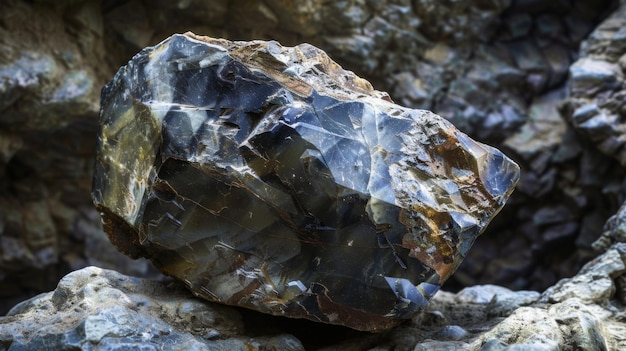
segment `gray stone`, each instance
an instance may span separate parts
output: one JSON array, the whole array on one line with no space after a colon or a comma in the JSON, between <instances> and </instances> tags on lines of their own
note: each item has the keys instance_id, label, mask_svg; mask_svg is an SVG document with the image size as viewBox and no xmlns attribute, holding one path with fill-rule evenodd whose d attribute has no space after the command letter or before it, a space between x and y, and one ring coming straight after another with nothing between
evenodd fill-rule
<instances>
[{"instance_id":1,"label":"gray stone","mask_svg":"<svg viewBox=\"0 0 626 351\"><path fill-rule=\"evenodd\" d=\"M492 340L496 340L507 345L516 344L520 347L534 347L543 350L560 350L559 345L564 344L564 339L560 331L559 324L543 309L531 307L521 307L513 312L513 314L498 324L492 329L485 333L480 338L480 344L488 343Z\"/></svg>"},{"instance_id":2,"label":"gray stone","mask_svg":"<svg viewBox=\"0 0 626 351\"><path fill-rule=\"evenodd\" d=\"M599 252L603 252L605 251L614 244L619 243L626 243L626 202L620 208L616 214L609 218L604 226L602 234L592 245L595 250Z\"/></svg>"},{"instance_id":3,"label":"gray stone","mask_svg":"<svg viewBox=\"0 0 626 351\"><path fill-rule=\"evenodd\" d=\"M565 338L563 346L585 350L607 350L612 348L609 345L610 336L606 334L606 329L603 320L610 318L612 313L596 305L592 305L585 301L574 298L570 298L561 303L550 306L548 310L550 314L560 326Z\"/></svg>"},{"instance_id":4,"label":"gray stone","mask_svg":"<svg viewBox=\"0 0 626 351\"><path fill-rule=\"evenodd\" d=\"M435 350L440 351L448 351L467 350L471 350L470 345L464 342L454 341L445 341L427 340L423 342L416 345L413 351L431 351Z\"/></svg>"},{"instance_id":5,"label":"gray stone","mask_svg":"<svg viewBox=\"0 0 626 351\"><path fill-rule=\"evenodd\" d=\"M518 68L525 72L526 76L526 80L531 89L538 93L543 91L548 82L548 78L550 68L548 64L544 59L535 43L531 41L511 42L509 50L516 53L513 57L515 63Z\"/></svg>"},{"instance_id":6,"label":"gray stone","mask_svg":"<svg viewBox=\"0 0 626 351\"><path fill-rule=\"evenodd\" d=\"M299 340L290 335L266 335L260 338L242 336L244 328L240 313L232 308L200 301L181 288L162 283L124 276L116 272L92 267L88 267L70 274L63 278L54 292L43 294L15 306L6 317L0 318L0 343L10 350L33 349L67 349L71 347L83 349L114 350L125 349L172 350L305 350Z\"/></svg>"},{"instance_id":7,"label":"gray stone","mask_svg":"<svg viewBox=\"0 0 626 351\"><path fill-rule=\"evenodd\" d=\"M458 293L456 297L459 303L470 303L483 304L496 303L506 305L510 303L516 303L519 305L528 305L536 301L539 297L539 293L534 291L514 291L500 286L492 285L481 285L465 288Z\"/></svg>"},{"instance_id":8,"label":"gray stone","mask_svg":"<svg viewBox=\"0 0 626 351\"><path fill-rule=\"evenodd\" d=\"M99 227L99 222L85 192L90 186L89 176L92 172L93 139L99 107L98 100L102 83L111 70L104 53L102 10L98 1L30 3L10 0L0 3L0 46L4 47L0 59L0 110L2 110L0 140L0 181L2 189L0 199L0 313L5 313L15 296L31 296L39 292L51 289L68 269L85 267L88 255L84 252L85 233L77 230L79 222L91 221L90 226ZM103 239L103 232L99 228L95 233ZM110 252L109 245L99 253ZM127 259L118 262L130 263Z\"/></svg>"},{"instance_id":9,"label":"gray stone","mask_svg":"<svg viewBox=\"0 0 626 351\"><path fill-rule=\"evenodd\" d=\"M620 78L621 74L620 70L618 66L607 62L590 58L582 58L574 63L570 69L571 82L570 85L571 93L584 96L593 96L599 93L617 89L621 84Z\"/></svg>"},{"instance_id":10,"label":"gray stone","mask_svg":"<svg viewBox=\"0 0 626 351\"><path fill-rule=\"evenodd\" d=\"M513 14L505 24L505 25L510 33L510 38L514 39L527 36L532 28L533 23L533 19L530 14L523 12Z\"/></svg>"},{"instance_id":11,"label":"gray stone","mask_svg":"<svg viewBox=\"0 0 626 351\"><path fill-rule=\"evenodd\" d=\"M542 49L543 55L550 68L550 77L547 86L551 88L557 87L563 83L567 77L571 61L568 48L558 45L551 45Z\"/></svg>"},{"instance_id":12,"label":"gray stone","mask_svg":"<svg viewBox=\"0 0 626 351\"><path fill-rule=\"evenodd\" d=\"M268 325L282 325L272 316L254 316L244 311L196 299L180 286L174 284L134 278L94 267L89 267L72 273L63 278L54 292L46 293L15 306L6 317L0 317L0 343L6 350L47 349L69 349L74 348L108 350L121 349L170 350L303 350L416 350L605 350L626 348L626 325L622 322L623 314L612 293L570 293L574 288L580 291L606 291L604 279L615 280L622 278L626 246L618 244L588 265L576 276L547 290L538 302L539 292L513 291L497 286L475 286L457 294L441 291L433 298L424 314L386 333L374 334L327 329L311 345L300 341L317 332L305 323L295 336ZM331 338L325 343L322 335L327 335ZM343 336L333 341L335 333ZM578 281L578 286L571 285L571 281Z\"/></svg>"},{"instance_id":13,"label":"gray stone","mask_svg":"<svg viewBox=\"0 0 626 351\"><path fill-rule=\"evenodd\" d=\"M565 98L566 94L565 89L558 89L533 99L528 111L528 121L514 134L510 136L504 141L504 145L514 150L526 159L531 159L541 152L541 150L547 150L561 145L567 128L566 123L559 115L557 108L561 101Z\"/></svg>"},{"instance_id":14,"label":"gray stone","mask_svg":"<svg viewBox=\"0 0 626 351\"><path fill-rule=\"evenodd\" d=\"M581 58L570 67L570 97L566 104L565 117L570 119L578 130L588 137L599 150L620 162L622 166L626 165L626 123L623 117L624 96L626 95L623 85L623 57L626 52L626 33L623 29L625 23L626 5L622 4L619 9L597 28L583 44L581 51Z\"/></svg>"},{"instance_id":15,"label":"gray stone","mask_svg":"<svg viewBox=\"0 0 626 351\"><path fill-rule=\"evenodd\" d=\"M433 338L444 341L449 340L454 341L458 341L464 339L469 335L468 331L461 327L457 325L448 325L443 327L437 331L433 334Z\"/></svg>"},{"instance_id":16,"label":"gray stone","mask_svg":"<svg viewBox=\"0 0 626 351\"><path fill-rule=\"evenodd\" d=\"M586 303L600 303L609 299L615 293L614 277L621 275L626 269L622 256L626 249L626 244L619 243L614 246L603 254L585 265L582 269L579 274L572 278L563 279L553 286L547 289L541 296L540 301L545 302L562 302L571 298L577 298Z\"/></svg>"}]
</instances>

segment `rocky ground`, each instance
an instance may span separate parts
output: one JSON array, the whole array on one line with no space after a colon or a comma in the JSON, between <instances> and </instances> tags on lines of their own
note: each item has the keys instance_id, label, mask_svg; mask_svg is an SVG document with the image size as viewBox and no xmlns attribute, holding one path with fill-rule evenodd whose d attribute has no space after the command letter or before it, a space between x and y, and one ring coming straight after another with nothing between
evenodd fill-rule
<instances>
[{"instance_id":1,"label":"rocky ground","mask_svg":"<svg viewBox=\"0 0 626 351\"><path fill-rule=\"evenodd\" d=\"M23 349L38 343L110 347L143 341L147 350L158 337L166 345L187 345L201 349L231 349L247 347L261 349L415 349L505 349L505 345L533 345L547 349L618 349L624 342L623 320L624 286L624 209L618 210L626 198L626 131L624 93L626 3L619 0L583 1L486 0L473 2L422 0L370 1L366 0L293 2L281 0L159 1L7 1L0 3L0 193L0 314L27 297L53 289L65 274L55 291L18 305L0 321L0 348ZM181 291L163 288L172 282L146 282L89 266L112 269L130 276L164 279L145 261L132 261L117 253L104 236L89 197L101 87L134 53L176 32L188 32L232 39L275 39L287 46L307 41L325 50L343 66L370 80L377 90L388 91L396 102L411 107L426 108L447 118L471 136L502 149L522 166L522 180L507 206L478 241L452 281L443 287L459 294L439 293L423 317L384 335L367 335L319 327L328 340L307 339L292 322L269 330L256 330L254 325L267 325L267 317L198 302ZM153 327L126 328L132 323L150 323ZM38 325L47 325L48 334L37 334ZM478 284L499 284L518 292ZM184 317L189 314L207 316L200 320ZM74 321L60 324L66 315Z\"/></svg>"},{"instance_id":2,"label":"rocky ground","mask_svg":"<svg viewBox=\"0 0 626 351\"><path fill-rule=\"evenodd\" d=\"M35 349L40 350L84 349L113 350L127 349L168 350L403 350L620 350L626 347L626 328L624 311L626 280L626 243L620 241L626 238L626 206L611 221L598 244L605 252L584 266L576 276L562 280L542 293L531 291L513 291L497 285L479 285L466 288L455 294L442 291L435 296L424 313L388 332L377 334L356 331L341 327L271 316L199 300L177 283L141 279L91 266L73 272L62 278L54 291L41 294L16 306L0 319L0 349L13 350Z\"/></svg>"}]
</instances>

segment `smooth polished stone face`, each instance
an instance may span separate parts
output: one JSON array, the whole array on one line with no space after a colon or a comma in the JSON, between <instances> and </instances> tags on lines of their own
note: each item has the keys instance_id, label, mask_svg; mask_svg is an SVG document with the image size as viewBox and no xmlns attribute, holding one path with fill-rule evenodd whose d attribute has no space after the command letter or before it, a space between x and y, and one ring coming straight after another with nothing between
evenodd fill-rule
<instances>
[{"instance_id":1,"label":"smooth polished stone face","mask_svg":"<svg viewBox=\"0 0 626 351\"><path fill-rule=\"evenodd\" d=\"M442 284L455 270L476 238L505 203L519 177L519 167L496 149L473 141L442 118L427 111L409 109L393 104L386 94L373 90L368 82L339 67L320 50L307 44L286 49L275 42L233 42L187 34L174 36L137 54L103 89L101 119L93 194L94 202L101 213L106 234L121 251L133 257L146 256L163 272L182 280L198 297L282 316L303 318L370 331L386 330L419 312Z\"/></svg>"}]
</instances>

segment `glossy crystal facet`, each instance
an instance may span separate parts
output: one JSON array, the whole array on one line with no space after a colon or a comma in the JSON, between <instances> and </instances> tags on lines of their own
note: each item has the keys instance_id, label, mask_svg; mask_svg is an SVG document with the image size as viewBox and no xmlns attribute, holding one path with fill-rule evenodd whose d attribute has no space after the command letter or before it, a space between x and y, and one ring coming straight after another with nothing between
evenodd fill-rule
<instances>
[{"instance_id":1,"label":"glossy crystal facet","mask_svg":"<svg viewBox=\"0 0 626 351\"><path fill-rule=\"evenodd\" d=\"M198 296L214 301L283 316L308 319L371 331L385 330L418 313L446 279L455 271L474 241L507 200L519 176L519 167L497 150L472 140L442 118L428 111L409 109L393 104L386 94L373 90L369 83L336 65L324 52L306 43L289 49L271 41L233 42L188 34L175 35L135 56L103 90L101 117L93 196L110 240L130 257L147 256L160 270L181 280Z\"/></svg>"}]
</instances>

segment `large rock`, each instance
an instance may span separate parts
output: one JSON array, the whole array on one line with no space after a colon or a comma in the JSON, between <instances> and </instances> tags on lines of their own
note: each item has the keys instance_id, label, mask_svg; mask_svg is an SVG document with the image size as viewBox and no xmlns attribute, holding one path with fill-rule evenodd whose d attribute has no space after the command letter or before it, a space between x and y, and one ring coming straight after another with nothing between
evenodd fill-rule
<instances>
[{"instance_id":1,"label":"large rock","mask_svg":"<svg viewBox=\"0 0 626 351\"><path fill-rule=\"evenodd\" d=\"M135 56L103 90L101 120L93 194L108 236L120 250L134 257L143 256L152 260L164 273L177 277L203 298L269 313L344 325L361 330L385 330L418 312L444 281L455 271L477 237L505 203L520 175L517 165L497 150L472 140L442 118L424 110L411 110L391 103L386 94L373 90L368 82L339 67L322 51L308 44L286 49L275 42L232 42L189 34L173 36Z\"/></svg>"}]
</instances>

